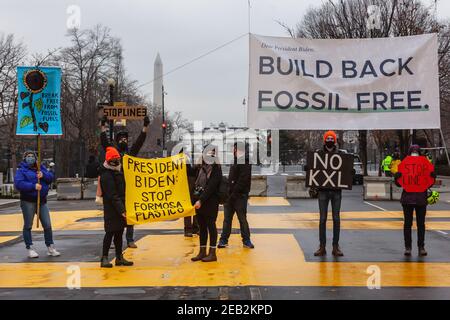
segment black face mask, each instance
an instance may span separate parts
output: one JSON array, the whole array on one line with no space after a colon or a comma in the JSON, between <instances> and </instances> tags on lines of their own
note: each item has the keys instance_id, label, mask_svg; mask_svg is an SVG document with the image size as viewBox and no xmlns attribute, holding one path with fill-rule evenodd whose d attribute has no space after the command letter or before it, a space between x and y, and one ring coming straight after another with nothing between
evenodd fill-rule
<instances>
[{"instance_id":1,"label":"black face mask","mask_svg":"<svg viewBox=\"0 0 450 320\"><path fill-rule=\"evenodd\" d=\"M326 141L325 146L326 144L326 147L330 149L334 147L335 145L336 144L332 141Z\"/></svg>"},{"instance_id":2,"label":"black face mask","mask_svg":"<svg viewBox=\"0 0 450 320\"><path fill-rule=\"evenodd\" d=\"M127 150L128 146L129 145L125 142L119 142L118 146L120 150Z\"/></svg>"}]
</instances>

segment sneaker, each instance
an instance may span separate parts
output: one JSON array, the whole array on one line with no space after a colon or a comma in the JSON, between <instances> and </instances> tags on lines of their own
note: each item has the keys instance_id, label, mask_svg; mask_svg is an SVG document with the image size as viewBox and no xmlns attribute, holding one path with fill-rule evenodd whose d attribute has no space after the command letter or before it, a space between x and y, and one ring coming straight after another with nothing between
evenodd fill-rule
<instances>
[{"instance_id":1,"label":"sneaker","mask_svg":"<svg viewBox=\"0 0 450 320\"><path fill-rule=\"evenodd\" d=\"M254 246L250 240L245 241L243 243L243 247L246 248L250 249L254 249Z\"/></svg>"},{"instance_id":2,"label":"sneaker","mask_svg":"<svg viewBox=\"0 0 450 320\"><path fill-rule=\"evenodd\" d=\"M404 255L407 256L411 256L411 251L412 253L411 248L407 248L409 247L405 248Z\"/></svg>"},{"instance_id":3,"label":"sneaker","mask_svg":"<svg viewBox=\"0 0 450 320\"><path fill-rule=\"evenodd\" d=\"M184 237L188 237L191 238L193 237L193 233L191 232L185 232L184 235Z\"/></svg>"},{"instance_id":4,"label":"sneaker","mask_svg":"<svg viewBox=\"0 0 450 320\"><path fill-rule=\"evenodd\" d=\"M48 248L48 250L47 255L50 256L56 257L60 256L60 252L57 251L54 247L54 245L50 245Z\"/></svg>"},{"instance_id":5,"label":"sneaker","mask_svg":"<svg viewBox=\"0 0 450 320\"><path fill-rule=\"evenodd\" d=\"M224 248L228 247L228 243L225 241L221 239L222 240L219 240L218 248Z\"/></svg>"},{"instance_id":6,"label":"sneaker","mask_svg":"<svg viewBox=\"0 0 450 320\"><path fill-rule=\"evenodd\" d=\"M28 257L31 258L38 258L39 256L39 255L35 249L33 248L35 247L30 247L28 250L27 248L28 252Z\"/></svg>"},{"instance_id":7,"label":"sneaker","mask_svg":"<svg viewBox=\"0 0 450 320\"><path fill-rule=\"evenodd\" d=\"M128 248L131 248L136 249L137 248L137 244L136 246L135 242L130 242L127 244Z\"/></svg>"}]
</instances>

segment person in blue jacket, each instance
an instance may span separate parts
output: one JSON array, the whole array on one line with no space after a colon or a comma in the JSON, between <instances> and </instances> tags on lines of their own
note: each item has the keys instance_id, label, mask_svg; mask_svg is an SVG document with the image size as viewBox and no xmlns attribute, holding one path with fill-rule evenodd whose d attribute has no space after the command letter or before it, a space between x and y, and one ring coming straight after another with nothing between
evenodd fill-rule
<instances>
[{"instance_id":1,"label":"person in blue jacket","mask_svg":"<svg viewBox=\"0 0 450 320\"><path fill-rule=\"evenodd\" d=\"M33 246L31 231L35 214L37 210L37 202L38 190L40 190L40 220L43 226L45 243L48 249L47 255L55 257L61 255L54 246L52 229L49 210L47 206L47 197L50 186L54 178L53 172L48 171L42 164L39 171L37 167L37 155L32 151L26 151L23 156L23 160L20 164L15 176L14 181L15 187L20 193L20 203L24 219L23 236L29 258L38 258L39 255ZM40 180L38 184L38 177Z\"/></svg>"}]
</instances>

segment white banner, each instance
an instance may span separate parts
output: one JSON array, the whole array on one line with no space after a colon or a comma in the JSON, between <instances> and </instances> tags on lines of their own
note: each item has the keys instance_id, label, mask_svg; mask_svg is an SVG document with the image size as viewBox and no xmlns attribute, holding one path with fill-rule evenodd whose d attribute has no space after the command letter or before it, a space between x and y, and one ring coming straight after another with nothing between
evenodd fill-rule
<instances>
[{"instance_id":1,"label":"white banner","mask_svg":"<svg viewBox=\"0 0 450 320\"><path fill-rule=\"evenodd\" d=\"M370 129L413 129L440 128L439 84L438 75L438 46L436 33L416 36L389 38L331 40L303 39L250 35L250 63L248 113L248 127L257 129L336 129L347 130Z\"/></svg>"}]
</instances>

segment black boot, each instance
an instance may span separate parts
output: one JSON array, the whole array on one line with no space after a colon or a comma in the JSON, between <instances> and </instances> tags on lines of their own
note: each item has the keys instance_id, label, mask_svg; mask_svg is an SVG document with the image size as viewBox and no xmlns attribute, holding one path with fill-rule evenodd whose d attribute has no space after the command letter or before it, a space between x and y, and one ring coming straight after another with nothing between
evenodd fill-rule
<instances>
[{"instance_id":1,"label":"black boot","mask_svg":"<svg viewBox=\"0 0 450 320\"><path fill-rule=\"evenodd\" d=\"M419 256L427 256L427 252L423 246L421 247L419 247Z\"/></svg>"},{"instance_id":2,"label":"black boot","mask_svg":"<svg viewBox=\"0 0 450 320\"><path fill-rule=\"evenodd\" d=\"M314 254L314 256L325 256L326 254L326 250L325 245L323 245L321 244L319 248Z\"/></svg>"},{"instance_id":3,"label":"black boot","mask_svg":"<svg viewBox=\"0 0 450 320\"><path fill-rule=\"evenodd\" d=\"M133 266L134 263L130 261L128 261L122 256L124 255L119 255L121 256L116 256L116 258L115 265L118 266Z\"/></svg>"},{"instance_id":4,"label":"black boot","mask_svg":"<svg viewBox=\"0 0 450 320\"><path fill-rule=\"evenodd\" d=\"M217 261L216 250L216 248L212 248L212 246L209 251L209 254L201 260L203 261L201 262L210 262Z\"/></svg>"},{"instance_id":5,"label":"black boot","mask_svg":"<svg viewBox=\"0 0 450 320\"><path fill-rule=\"evenodd\" d=\"M411 256L411 251L412 251L410 247L406 247L404 253L405 256Z\"/></svg>"},{"instance_id":6,"label":"black boot","mask_svg":"<svg viewBox=\"0 0 450 320\"><path fill-rule=\"evenodd\" d=\"M101 268L112 268L113 266L109 261L108 256L103 256L101 259Z\"/></svg>"},{"instance_id":7,"label":"black boot","mask_svg":"<svg viewBox=\"0 0 450 320\"><path fill-rule=\"evenodd\" d=\"M338 257L340 257L344 255L339 246L340 245L335 244L337 245L333 245L333 249L332 252L333 256Z\"/></svg>"},{"instance_id":8,"label":"black boot","mask_svg":"<svg viewBox=\"0 0 450 320\"><path fill-rule=\"evenodd\" d=\"M197 256L191 258L191 261L199 261L203 259L205 256L206 258L206 247L201 246L200 249L200 250Z\"/></svg>"}]
</instances>

